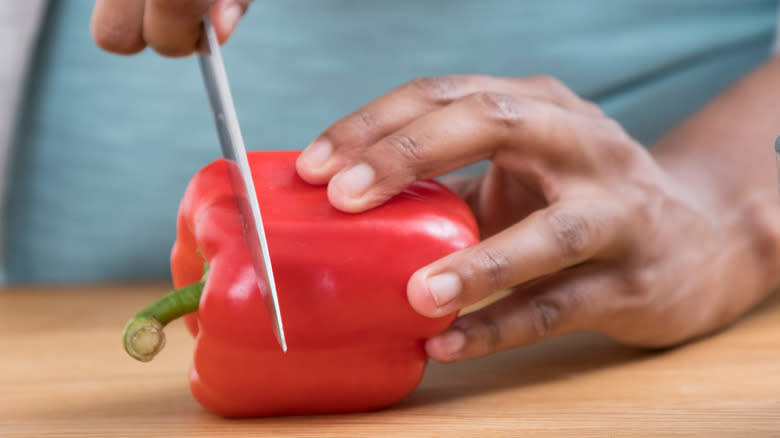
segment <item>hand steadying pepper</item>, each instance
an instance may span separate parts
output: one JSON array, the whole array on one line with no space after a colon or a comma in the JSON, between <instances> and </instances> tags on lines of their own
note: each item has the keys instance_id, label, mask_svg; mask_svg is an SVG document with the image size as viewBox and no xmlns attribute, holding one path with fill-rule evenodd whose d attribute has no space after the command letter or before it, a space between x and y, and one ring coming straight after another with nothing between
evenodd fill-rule
<instances>
[{"instance_id":1,"label":"hand steadying pepper","mask_svg":"<svg viewBox=\"0 0 780 438\"><path fill-rule=\"evenodd\" d=\"M723 95L647 151L594 105L579 98L558 81L547 77L509 78L462 76L417 79L383 96L329 127L302 153L296 166L301 176L312 184L328 184L329 201L342 211L359 212L378 206L416 180L436 177L480 160L491 160L486 174L452 181L452 187L466 199L477 217L484 240L478 245L452 254L418 270L408 283L408 299L419 313L433 317L449 314L504 288L514 291L509 296L481 310L458 318L447 331L430 339L426 345L429 356L444 362L476 357L532 343L571 331L599 331L628 344L651 347L675 345L725 326L763 298L778 282L780 219L773 141L777 135L780 61L777 57Z\"/></svg>"},{"instance_id":2,"label":"hand steadying pepper","mask_svg":"<svg viewBox=\"0 0 780 438\"><path fill-rule=\"evenodd\" d=\"M359 215L341 213L328 204L325 189L304 183L295 173L296 152L250 152L249 160L258 195L262 200L263 215L289 349L285 355L276 343L246 247L241 222L224 161L220 160L198 172L189 185L180 206L176 241L170 258L175 290L129 320L123 341L129 354L143 361L151 360L164 346L163 325L184 314L190 331L197 339L190 379L193 395L209 411L231 417L350 412L380 408L400 400L419 384L427 359L423 340L444 330L455 317L454 311L431 318L416 313L405 298L405 286L413 271L445 255L479 242L476 223L466 204L456 195L436 182L418 182L387 204Z\"/></svg>"}]
</instances>

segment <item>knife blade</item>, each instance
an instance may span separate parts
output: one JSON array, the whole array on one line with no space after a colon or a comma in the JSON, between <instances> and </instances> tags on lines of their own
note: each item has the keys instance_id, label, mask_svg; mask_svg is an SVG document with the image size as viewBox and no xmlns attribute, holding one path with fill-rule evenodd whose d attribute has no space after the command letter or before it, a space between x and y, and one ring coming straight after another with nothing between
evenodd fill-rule
<instances>
[{"instance_id":1,"label":"knife blade","mask_svg":"<svg viewBox=\"0 0 780 438\"><path fill-rule=\"evenodd\" d=\"M203 24L203 33L198 58L208 97L218 134L220 144L230 177L232 187L244 225L244 235L261 294L276 338L283 351L287 352L287 347L270 256L257 196L248 161L247 155L217 38L209 17L205 16Z\"/></svg>"}]
</instances>

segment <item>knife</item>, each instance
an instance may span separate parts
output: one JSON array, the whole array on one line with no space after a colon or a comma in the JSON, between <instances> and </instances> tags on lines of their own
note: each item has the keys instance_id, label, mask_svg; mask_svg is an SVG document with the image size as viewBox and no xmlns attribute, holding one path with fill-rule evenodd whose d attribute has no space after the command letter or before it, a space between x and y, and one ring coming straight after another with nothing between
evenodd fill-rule
<instances>
[{"instance_id":1,"label":"knife","mask_svg":"<svg viewBox=\"0 0 780 438\"><path fill-rule=\"evenodd\" d=\"M198 57L217 131L223 155L226 162L232 187L244 227L244 235L256 276L259 289L272 324L275 336L284 353L287 349L271 262L258 201L244 144L216 34L208 16L203 21L203 35Z\"/></svg>"}]
</instances>

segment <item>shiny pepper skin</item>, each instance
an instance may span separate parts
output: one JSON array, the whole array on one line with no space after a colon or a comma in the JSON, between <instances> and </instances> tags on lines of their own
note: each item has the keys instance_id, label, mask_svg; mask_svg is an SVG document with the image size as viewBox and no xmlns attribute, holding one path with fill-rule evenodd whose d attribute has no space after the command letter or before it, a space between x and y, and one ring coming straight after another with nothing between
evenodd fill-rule
<instances>
[{"instance_id":1,"label":"shiny pepper skin","mask_svg":"<svg viewBox=\"0 0 780 438\"><path fill-rule=\"evenodd\" d=\"M444 330L457 315L429 319L415 312L407 302L406 287L412 272L446 255L479 242L476 221L464 201L436 181L419 181L380 207L356 215L338 211L328 203L325 186L311 186L299 178L294 168L298 151L250 152L249 159L263 216L289 350L283 354L274 337L242 236L242 226L223 160L211 163L193 177L181 202L171 262L174 284L177 288L201 280L205 261L210 267L197 312L185 316L186 325L196 340L190 379L192 394L205 409L221 416L236 417L355 412L383 408L404 398L419 385L427 360L423 346L425 339Z\"/></svg>"}]
</instances>

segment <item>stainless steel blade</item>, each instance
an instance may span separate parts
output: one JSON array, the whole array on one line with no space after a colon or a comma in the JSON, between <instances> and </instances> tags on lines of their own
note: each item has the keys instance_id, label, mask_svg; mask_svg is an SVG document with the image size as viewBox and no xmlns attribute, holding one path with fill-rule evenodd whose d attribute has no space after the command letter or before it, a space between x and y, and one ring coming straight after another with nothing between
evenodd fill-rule
<instances>
[{"instance_id":1,"label":"stainless steel blade","mask_svg":"<svg viewBox=\"0 0 780 438\"><path fill-rule=\"evenodd\" d=\"M247 156L215 31L208 16L204 20L204 35L198 58L203 75L223 154L228 166L232 186L244 224L244 234L261 293L271 321L276 338L285 353L287 348L270 257L257 196L248 161Z\"/></svg>"}]
</instances>

